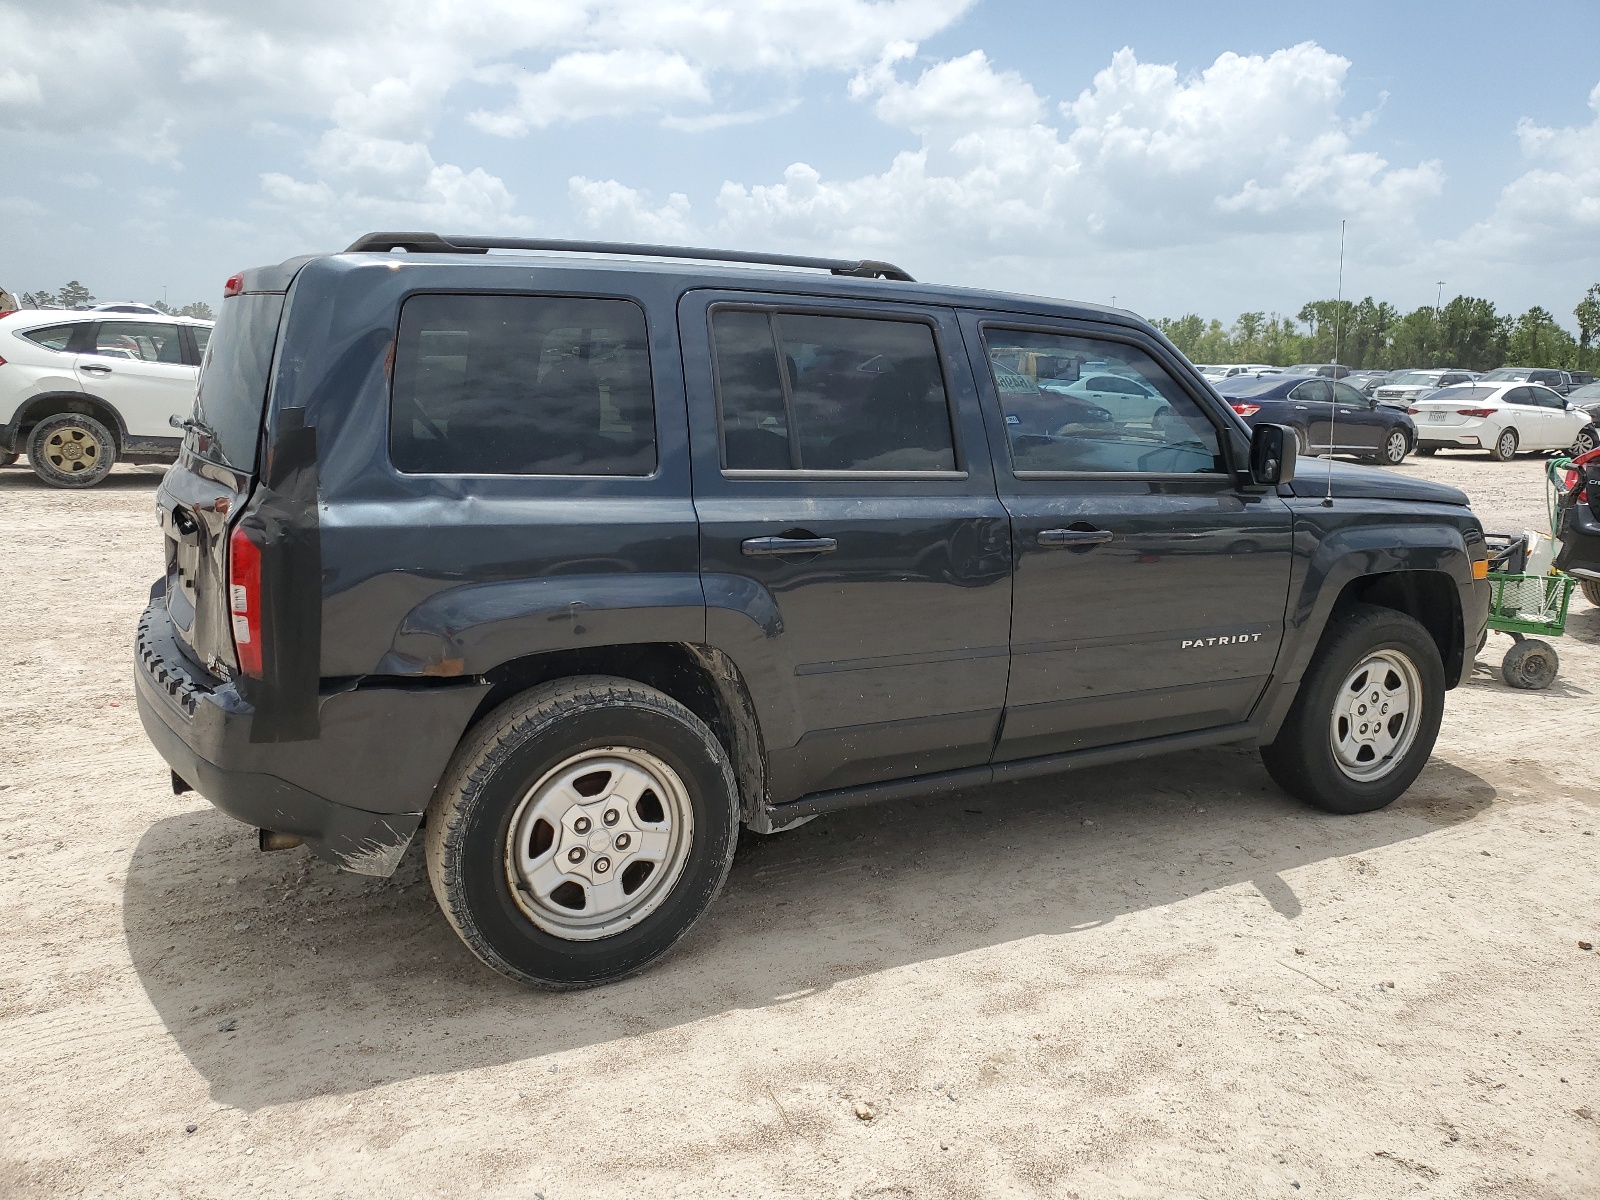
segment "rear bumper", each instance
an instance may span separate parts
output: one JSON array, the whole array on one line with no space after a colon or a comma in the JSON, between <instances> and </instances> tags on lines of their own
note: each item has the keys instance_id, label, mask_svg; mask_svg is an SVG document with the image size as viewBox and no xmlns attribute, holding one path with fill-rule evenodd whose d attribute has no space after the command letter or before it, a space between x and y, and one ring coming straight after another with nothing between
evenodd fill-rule
<instances>
[{"instance_id":1,"label":"rear bumper","mask_svg":"<svg viewBox=\"0 0 1600 1200\"><path fill-rule=\"evenodd\" d=\"M250 740L254 712L233 686L203 677L181 653L164 607L158 602L147 609L139 624L135 645L135 680L139 714L149 739L177 775L220 810L252 826L301 836L318 856L359 874L391 875L414 834L450 754L488 685L471 682L449 687L371 687L339 691L320 698L322 737L311 742L257 743Z\"/></svg>"}]
</instances>

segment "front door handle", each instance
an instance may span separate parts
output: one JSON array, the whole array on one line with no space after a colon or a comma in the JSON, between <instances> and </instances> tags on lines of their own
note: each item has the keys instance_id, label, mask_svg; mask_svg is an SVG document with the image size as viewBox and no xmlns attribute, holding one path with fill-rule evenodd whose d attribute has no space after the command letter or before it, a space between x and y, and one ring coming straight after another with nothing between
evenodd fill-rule
<instances>
[{"instance_id":1,"label":"front door handle","mask_svg":"<svg viewBox=\"0 0 1600 1200\"><path fill-rule=\"evenodd\" d=\"M1069 548L1090 547L1111 542L1113 538L1112 531L1093 529L1048 529L1038 532L1038 542L1042 548Z\"/></svg>"},{"instance_id":2,"label":"front door handle","mask_svg":"<svg viewBox=\"0 0 1600 1200\"><path fill-rule=\"evenodd\" d=\"M1297 411L1307 411L1307 406L1303 404L1297 404L1294 406Z\"/></svg>"},{"instance_id":3,"label":"front door handle","mask_svg":"<svg viewBox=\"0 0 1600 1200\"><path fill-rule=\"evenodd\" d=\"M838 548L836 539L829 537L757 537L744 540L741 544L742 554L752 557L768 557L832 552Z\"/></svg>"},{"instance_id":4,"label":"front door handle","mask_svg":"<svg viewBox=\"0 0 1600 1200\"><path fill-rule=\"evenodd\" d=\"M103 375L112 373L112 368L102 364L82 364L80 369L93 374L99 374Z\"/></svg>"}]
</instances>

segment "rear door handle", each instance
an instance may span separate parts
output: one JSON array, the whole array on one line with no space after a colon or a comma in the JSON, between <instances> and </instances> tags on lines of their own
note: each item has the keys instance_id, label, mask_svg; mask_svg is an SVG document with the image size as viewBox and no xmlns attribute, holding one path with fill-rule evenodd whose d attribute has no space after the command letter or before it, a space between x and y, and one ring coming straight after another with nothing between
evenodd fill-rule
<instances>
[{"instance_id":1,"label":"rear door handle","mask_svg":"<svg viewBox=\"0 0 1600 1200\"><path fill-rule=\"evenodd\" d=\"M1111 542L1113 538L1113 532L1103 530L1056 529L1049 529L1038 532L1038 542L1041 547L1052 548L1090 547Z\"/></svg>"},{"instance_id":2,"label":"rear door handle","mask_svg":"<svg viewBox=\"0 0 1600 1200\"><path fill-rule=\"evenodd\" d=\"M829 537L795 538L781 537L758 537L744 540L741 544L742 554L752 557L767 557L831 552L837 549L836 539Z\"/></svg>"},{"instance_id":3,"label":"rear door handle","mask_svg":"<svg viewBox=\"0 0 1600 1200\"><path fill-rule=\"evenodd\" d=\"M109 374L113 371L111 367L101 364L82 364L80 369L87 372L95 374Z\"/></svg>"}]
</instances>

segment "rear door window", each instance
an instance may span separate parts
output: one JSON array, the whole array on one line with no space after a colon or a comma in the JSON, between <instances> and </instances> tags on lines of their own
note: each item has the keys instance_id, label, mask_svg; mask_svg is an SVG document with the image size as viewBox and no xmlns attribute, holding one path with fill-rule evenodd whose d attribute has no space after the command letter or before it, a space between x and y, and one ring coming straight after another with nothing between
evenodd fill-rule
<instances>
[{"instance_id":1,"label":"rear door window","mask_svg":"<svg viewBox=\"0 0 1600 1200\"><path fill-rule=\"evenodd\" d=\"M179 326L175 325L124 321L106 321L98 326L91 346L85 352L98 356L148 362L159 362L181 365L183 361Z\"/></svg>"},{"instance_id":2,"label":"rear door window","mask_svg":"<svg viewBox=\"0 0 1600 1200\"><path fill-rule=\"evenodd\" d=\"M406 301L401 314L391 411L390 446L394 466L407 473L647 476L656 468L656 442L646 323L642 309L632 301L548 296L418 295Z\"/></svg>"},{"instance_id":3,"label":"rear door window","mask_svg":"<svg viewBox=\"0 0 1600 1200\"><path fill-rule=\"evenodd\" d=\"M933 329L922 321L833 316L724 308L713 311L712 326L724 469L763 470L945 472L957 469L948 398Z\"/></svg>"}]
</instances>

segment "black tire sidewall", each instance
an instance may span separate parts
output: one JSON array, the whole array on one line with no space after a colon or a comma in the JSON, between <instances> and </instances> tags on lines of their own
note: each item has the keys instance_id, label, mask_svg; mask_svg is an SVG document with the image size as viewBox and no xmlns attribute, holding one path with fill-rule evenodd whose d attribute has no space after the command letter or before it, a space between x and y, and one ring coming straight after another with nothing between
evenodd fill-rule
<instances>
[{"instance_id":1,"label":"black tire sidewall","mask_svg":"<svg viewBox=\"0 0 1600 1200\"><path fill-rule=\"evenodd\" d=\"M29 434L27 450L30 465L37 477L50 486L67 489L85 489L96 485L107 477L117 458L115 439L103 423L90 416L76 412L54 414L41 420ZM75 425L84 428L94 437L99 448L99 460L93 469L80 475L69 475L52 467L41 447L52 430L67 425Z\"/></svg>"},{"instance_id":2,"label":"black tire sidewall","mask_svg":"<svg viewBox=\"0 0 1600 1200\"><path fill-rule=\"evenodd\" d=\"M1367 609L1323 647L1304 683L1289 721L1270 751L1281 761L1295 759L1287 771L1273 770L1274 777L1291 776L1294 783L1285 785L1302 799L1333 812L1348 814L1372 811L1390 803L1409 788L1430 758L1441 725L1445 692L1443 668L1436 644L1418 622L1395 610ZM1381 649L1399 649L1411 660L1420 677L1425 708L1412 745L1396 768L1379 780L1357 781L1344 774L1335 761L1327 730L1337 692L1358 661Z\"/></svg>"},{"instance_id":3,"label":"black tire sidewall","mask_svg":"<svg viewBox=\"0 0 1600 1200\"><path fill-rule=\"evenodd\" d=\"M662 712L627 704L609 704L563 714L517 737L517 743L466 796L463 827L456 841L457 869L451 888L452 900L466 907L480 950L497 969L522 981L555 988L577 988L613 981L639 971L674 946L708 907L725 879L737 830L737 797L730 794L732 775L709 736ZM523 913L512 894L504 865L511 819L523 794L546 772L575 753L615 745L632 746L655 755L677 772L688 793L695 826L690 853L675 887L656 910L625 932L594 941L569 941L542 930Z\"/></svg>"}]
</instances>

